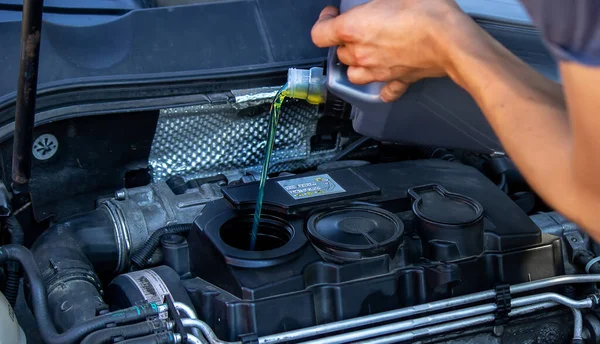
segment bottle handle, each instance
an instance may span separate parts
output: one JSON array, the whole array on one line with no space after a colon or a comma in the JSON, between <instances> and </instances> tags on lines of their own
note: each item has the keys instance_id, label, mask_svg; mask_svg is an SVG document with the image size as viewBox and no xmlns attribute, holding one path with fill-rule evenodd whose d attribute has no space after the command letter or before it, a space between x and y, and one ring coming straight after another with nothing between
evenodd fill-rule
<instances>
[{"instance_id":1,"label":"bottle handle","mask_svg":"<svg viewBox=\"0 0 600 344\"><path fill-rule=\"evenodd\" d=\"M337 53L337 46L330 48L329 52L327 70L328 86L330 91L346 101L353 102L357 101L363 103L381 103L383 102L380 97L380 93L385 83L379 82L375 82L364 85L357 85L350 82L347 75L348 66L347 66L340 62Z\"/></svg>"}]
</instances>

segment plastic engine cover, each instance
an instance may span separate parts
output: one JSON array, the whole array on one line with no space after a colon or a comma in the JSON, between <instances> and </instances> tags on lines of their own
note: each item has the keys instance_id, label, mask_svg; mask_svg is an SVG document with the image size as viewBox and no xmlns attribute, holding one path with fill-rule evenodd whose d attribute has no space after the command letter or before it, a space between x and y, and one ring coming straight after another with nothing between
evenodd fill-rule
<instances>
[{"instance_id":1,"label":"plastic engine cover","mask_svg":"<svg viewBox=\"0 0 600 344\"><path fill-rule=\"evenodd\" d=\"M268 179L266 184L263 209L256 250L249 250L253 210L258 184L250 183L223 188L224 198L207 204L195 221L195 225L188 237L192 278L182 281L200 318L212 327L220 339L234 341L244 334L267 335L404 307L493 288L501 284L512 284L564 274L560 238L544 234L512 200L477 170L461 164L435 160L370 165Z\"/></svg>"}]
</instances>

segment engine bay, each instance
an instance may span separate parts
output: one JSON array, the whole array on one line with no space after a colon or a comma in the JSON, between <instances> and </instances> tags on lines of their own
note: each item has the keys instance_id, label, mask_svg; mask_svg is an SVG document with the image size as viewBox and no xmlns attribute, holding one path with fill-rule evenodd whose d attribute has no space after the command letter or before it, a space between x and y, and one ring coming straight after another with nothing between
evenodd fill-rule
<instances>
[{"instance_id":1,"label":"engine bay","mask_svg":"<svg viewBox=\"0 0 600 344\"><path fill-rule=\"evenodd\" d=\"M143 342L180 342L196 338L209 343L370 343L435 342L562 343L582 334L591 339L597 296L593 283L599 280L592 272L595 245L578 227L554 212L527 213L528 206L484 174L486 170L451 151L426 152L431 157L388 162L380 147L367 146L358 154L371 160L344 160L324 162L306 172L273 174L266 182L263 215L255 250L249 250L252 216L258 184L253 173L194 177L175 175L143 185L119 189L111 196L96 197L93 209L55 219L31 247L46 299L49 317L58 332L67 333L85 323L120 312L150 309L138 318L76 338L83 343L110 343L138 339ZM24 299L34 297L22 284L16 312L28 334L38 332ZM146 324L141 336L128 332L131 326Z\"/></svg>"},{"instance_id":2,"label":"engine bay","mask_svg":"<svg viewBox=\"0 0 600 344\"><path fill-rule=\"evenodd\" d=\"M528 188L506 156L391 144L362 138L353 131L344 106L319 108L294 99L286 101L291 113L283 115L274 150L274 168L266 183L263 210L255 250L250 249L252 221L258 187L257 154L238 159L248 148L258 145L273 87L241 91L206 95L207 99L229 99L226 103L213 101L197 107L69 119L36 127L35 140L46 144L45 156L34 156L31 185L31 204L6 212L4 242L30 247L21 253L16 245L3 245L4 258L21 263L3 265L2 290L29 342L72 343L183 343L384 343L421 342L566 343L580 337L595 342L597 291L597 246L581 229L544 205ZM230 137L238 129L245 138ZM1 147L10 156L9 141ZM180 123L197 123L190 129ZM5 189L5 198L16 197ZM202 125L215 112L216 118Z\"/></svg>"},{"instance_id":3,"label":"engine bay","mask_svg":"<svg viewBox=\"0 0 600 344\"><path fill-rule=\"evenodd\" d=\"M68 344L207 343L213 344L342 343L492 343L503 344L600 343L600 246L580 227L553 210L532 189L509 158L472 97L448 78L426 79L411 86L401 100L386 104L362 102L351 92L334 93L330 76L348 79L344 65L313 44L307 34L324 3L318 1L203 1L185 6L150 7L145 0L134 10L104 8L94 17L94 10L43 6L42 2L26 1L18 9L21 21L0 22L0 39L7 49L5 80L19 76L16 92L5 82L0 87L0 343ZM498 41L548 78L558 80L556 65L524 11L514 2L458 1L465 12ZM43 11L46 31L41 31ZM360 91L374 91L370 84Z\"/></svg>"}]
</instances>

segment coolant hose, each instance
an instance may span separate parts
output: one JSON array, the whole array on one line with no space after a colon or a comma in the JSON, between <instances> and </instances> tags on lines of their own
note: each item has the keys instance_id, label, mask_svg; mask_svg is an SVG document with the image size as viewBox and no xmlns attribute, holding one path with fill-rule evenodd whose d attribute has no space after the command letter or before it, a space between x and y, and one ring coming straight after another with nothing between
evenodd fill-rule
<instances>
[{"instance_id":1,"label":"coolant hose","mask_svg":"<svg viewBox=\"0 0 600 344\"><path fill-rule=\"evenodd\" d=\"M20 245L5 245L0 247L0 266L10 261L15 261L19 262L29 284L31 300L33 311L41 336L45 343L50 344L66 344L77 343L86 335L92 332L103 328L112 323L117 325L130 323L145 319L149 316L156 315L166 310L166 306L153 304L142 306L137 306L95 317L72 327L63 333L58 333L51 319L46 292L41 274L32 254L29 250Z\"/></svg>"},{"instance_id":2,"label":"coolant hose","mask_svg":"<svg viewBox=\"0 0 600 344\"><path fill-rule=\"evenodd\" d=\"M168 234L188 234L192 227L192 224L177 224L164 227L154 232L144 244L142 247L141 247L133 254L131 259L134 264L141 268L145 267L148 263L149 260L155 252L158 247L160 243L160 239L163 235Z\"/></svg>"},{"instance_id":3,"label":"coolant hose","mask_svg":"<svg viewBox=\"0 0 600 344\"><path fill-rule=\"evenodd\" d=\"M18 294L20 277L20 266L18 262L11 261L6 263L6 278L3 293L10 305L14 308ZM14 216L10 216L6 221L6 225L10 238L10 244L22 245L24 242L24 233L19 222Z\"/></svg>"},{"instance_id":4,"label":"coolant hose","mask_svg":"<svg viewBox=\"0 0 600 344\"><path fill-rule=\"evenodd\" d=\"M79 344L107 344L112 343L112 339L116 337L121 337L125 339L133 338L152 334L155 332L161 332L165 330L170 330L170 326L163 320L149 320L144 322L130 325L108 328L96 331L86 336L84 340Z\"/></svg>"}]
</instances>

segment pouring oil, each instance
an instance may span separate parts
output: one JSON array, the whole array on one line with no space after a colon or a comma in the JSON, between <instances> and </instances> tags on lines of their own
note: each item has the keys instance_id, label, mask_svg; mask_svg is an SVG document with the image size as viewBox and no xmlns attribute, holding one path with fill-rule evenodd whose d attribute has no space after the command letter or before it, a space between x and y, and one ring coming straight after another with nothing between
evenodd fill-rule
<instances>
[{"instance_id":1,"label":"pouring oil","mask_svg":"<svg viewBox=\"0 0 600 344\"><path fill-rule=\"evenodd\" d=\"M250 243L250 251L255 249L258 233L264 195L264 190L266 181L272 152L274 144L277 124L281 113L281 108L284 101L287 97L299 99L303 99L312 104L319 104L325 102L325 79L322 68L312 68L308 70L295 69L291 68L288 73L288 82L276 94L270 108L268 127L268 134L265 149L265 155L260 177L258 194L257 196Z\"/></svg>"},{"instance_id":2,"label":"pouring oil","mask_svg":"<svg viewBox=\"0 0 600 344\"><path fill-rule=\"evenodd\" d=\"M264 188L267 177L270 160L274 144L277 124L278 123L281 111L281 107L286 97L289 93L288 88L288 84L286 84L278 91L274 99L270 108L268 126L268 134L265 149L265 155L261 172L253 222L250 245L250 250L254 250L256 244L264 194Z\"/></svg>"}]
</instances>

